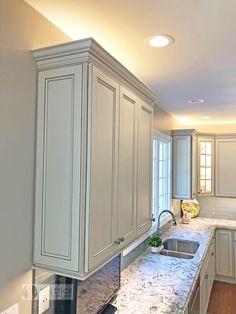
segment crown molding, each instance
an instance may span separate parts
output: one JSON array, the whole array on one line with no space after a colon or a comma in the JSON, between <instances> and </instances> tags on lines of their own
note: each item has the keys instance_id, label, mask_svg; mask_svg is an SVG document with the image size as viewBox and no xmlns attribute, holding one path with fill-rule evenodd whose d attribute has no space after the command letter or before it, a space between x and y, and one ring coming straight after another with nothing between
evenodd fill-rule
<instances>
[{"instance_id":1,"label":"crown molding","mask_svg":"<svg viewBox=\"0 0 236 314\"><path fill-rule=\"evenodd\" d=\"M37 68L40 71L53 68L72 65L85 62L91 63L110 74L117 82L125 85L133 90L143 99L153 106L158 103L158 96L145 84L134 75L92 38L84 39L39 49L32 51L32 54L36 62Z\"/></svg>"}]
</instances>

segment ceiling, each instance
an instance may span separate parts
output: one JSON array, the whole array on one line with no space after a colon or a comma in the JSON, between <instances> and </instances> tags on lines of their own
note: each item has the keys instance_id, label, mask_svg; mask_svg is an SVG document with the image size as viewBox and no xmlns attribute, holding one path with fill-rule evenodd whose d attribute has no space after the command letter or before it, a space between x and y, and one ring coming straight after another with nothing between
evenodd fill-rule
<instances>
[{"instance_id":1,"label":"ceiling","mask_svg":"<svg viewBox=\"0 0 236 314\"><path fill-rule=\"evenodd\" d=\"M111 0L25 0L27 2L70 37L75 40L87 37L92 37L140 79L156 92L159 97L159 105L185 124L207 124L236 123L236 20L235 16L236 10L236 0ZM148 45L147 41L152 35L165 33L174 37L174 44L161 48L153 48ZM204 103L196 104L190 104L187 100L203 98ZM201 116L211 116L211 119L204 120Z\"/></svg>"}]
</instances>

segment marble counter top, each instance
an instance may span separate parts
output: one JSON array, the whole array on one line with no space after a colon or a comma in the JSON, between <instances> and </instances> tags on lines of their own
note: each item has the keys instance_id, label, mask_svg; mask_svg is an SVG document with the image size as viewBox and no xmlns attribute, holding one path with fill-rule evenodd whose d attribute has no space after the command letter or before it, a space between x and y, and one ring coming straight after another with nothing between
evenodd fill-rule
<instances>
[{"instance_id":1,"label":"marble counter top","mask_svg":"<svg viewBox=\"0 0 236 314\"><path fill-rule=\"evenodd\" d=\"M149 248L125 269L122 271L121 280L121 289L119 290L117 298L114 303L118 309L117 314L144 314L155 313L162 314L166 313L171 314L183 314L187 308L190 296L195 282L199 275L200 269L205 257L207 250L216 228L224 228L236 230L236 221L206 218L196 218L188 225L184 225L180 223L176 227L172 227L165 232L162 236L163 241L167 237L182 238L188 240L198 241L200 245L193 259L188 260L179 258L175 258L151 253Z\"/></svg>"}]
</instances>

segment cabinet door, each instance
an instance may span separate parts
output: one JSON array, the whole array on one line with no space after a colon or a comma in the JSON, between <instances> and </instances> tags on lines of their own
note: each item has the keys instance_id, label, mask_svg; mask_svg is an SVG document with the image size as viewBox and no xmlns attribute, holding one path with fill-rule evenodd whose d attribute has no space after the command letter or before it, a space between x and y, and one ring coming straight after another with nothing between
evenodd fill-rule
<instances>
[{"instance_id":1,"label":"cabinet door","mask_svg":"<svg viewBox=\"0 0 236 314\"><path fill-rule=\"evenodd\" d=\"M215 277L216 262L215 253L215 238L213 238L211 242L210 249L209 248L210 260L210 290L211 290Z\"/></svg>"},{"instance_id":2,"label":"cabinet door","mask_svg":"<svg viewBox=\"0 0 236 314\"><path fill-rule=\"evenodd\" d=\"M206 314L210 296L211 291L210 280L210 261L209 254L207 254L206 258L203 265L203 270L201 270L200 275L200 314Z\"/></svg>"},{"instance_id":3,"label":"cabinet door","mask_svg":"<svg viewBox=\"0 0 236 314\"><path fill-rule=\"evenodd\" d=\"M40 72L38 79L37 135L36 156L35 193L35 231L34 262L40 264L77 271L79 266L78 260L79 256L78 250L80 222L79 218L80 186L81 110L82 66L78 65L60 69L56 69Z\"/></svg>"},{"instance_id":4,"label":"cabinet door","mask_svg":"<svg viewBox=\"0 0 236 314\"><path fill-rule=\"evenodd\" d=\"M87 217L87 240L86 238L87 250L86 255L88 259L85 266L87 271L92 269L106 260L114 254L115 246L116 218L115 216L117 208L117 169L118 143L117 139L118 131L119 87L118 83L91 65L90 72L89 94L88 123L88 155L87 200L86 209Z\"/></svg>"},{"instance_id":5,"label":"cabinet door","mask_svg":"<svg viewBox=\"0 0 236 314\"><path fill-rule=\"evenodd\" d=\"M227 230L217 230L216 233L216 275L229 277L233 277L233 249L232 236L232 232Z\"/></svg>"},{"instance_id":6,"label":"cabinet door","mask_svg":"<svg viewBox=\"0 0 236 314\"><path fill-rule=\"evenodd\" d=\"M192 152L191 145L191 136L174 136L173 139L173 198L186 199L192 199L192 190L191 186L192 182L191 171L192 171L191 166L192 168L191 157Z\"/></svg>"},{"instance_id":7,"label":"cabinet door","mask_svg":"<svg viewBox=\"0 0 236 314\"><path fill-rule=\"evenodd\" d=\"M152 203L151 199L152 193L152 181L151 183L152 176L152 136L153 132L152 128L153 112L153 108L142 102L141 102L139 106L138 113L138 163L137 167L138 171L137 188L137 231L138 235L142 234L151 228L152 207Z\"/></svg>"},{"instance_id":8,"label":"cabinet door","mask_svg":"<svg viewBox=\"0 0 236 314\"><path fill-rule=\"evenodd\" d=\"M236 186L235 182L236 174L236 165L235 161L236 149L236 138L232 138L230 139L216 139L216 195L219 196L232 197L236 197Z\"/></svg>"},{"instance_id":9,"label":"cabinet door","mask_svg":"<svg viewBox=\"0 0 236 314\"><path fill-rule=\"evenodd\" d=\"M233 242L234 250L234 276L236 279L236 232L233 233L234 237L234 244Z\"/></svg>"},{"instance_id":10,"label":"cabinet door","mask_svg":"<svg viewBox=\"0 0 236 314\"><path fill-rule=\"evenodd\" d=\"M209 196L214 195L214 139L206 137L199 137L198 140L198 195L202 195Z\"/></svg>"},{"instance_id":11,"label":"cabinet door","mask_svg":"<svg viewBox=\"0 0 236 314\"><path fill-rule=\"evenodd\" d=\"M137 156L136 141L137 134L136 127L136 120L137 110L136 110L138 98L122 87L120 87L120 98L119 121L119 150L118 185L117 233L117 239L124 238L124 242L121 242L120 247L125 246L136 236L136 162L136 154Z\"/></svg>"}]
</instances>

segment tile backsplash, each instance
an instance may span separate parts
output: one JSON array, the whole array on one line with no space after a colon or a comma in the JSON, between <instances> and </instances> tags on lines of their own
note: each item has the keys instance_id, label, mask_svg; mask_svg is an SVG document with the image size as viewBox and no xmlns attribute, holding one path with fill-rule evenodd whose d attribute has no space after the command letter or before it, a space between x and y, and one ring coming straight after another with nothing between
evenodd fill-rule
<instances>
[{"instance_id":1,"label":"tile backsplash","mask_svg":"<svg viewBox=\"0 0 236 314\"><path fill-rule=\"evenodd\" d=\"M212 197L199 197L198 200L201 208L199 216L201 217L218 218L228 219L232 219L236 220L236 198L232 198Z\"/></svg>"}]
</instances>

